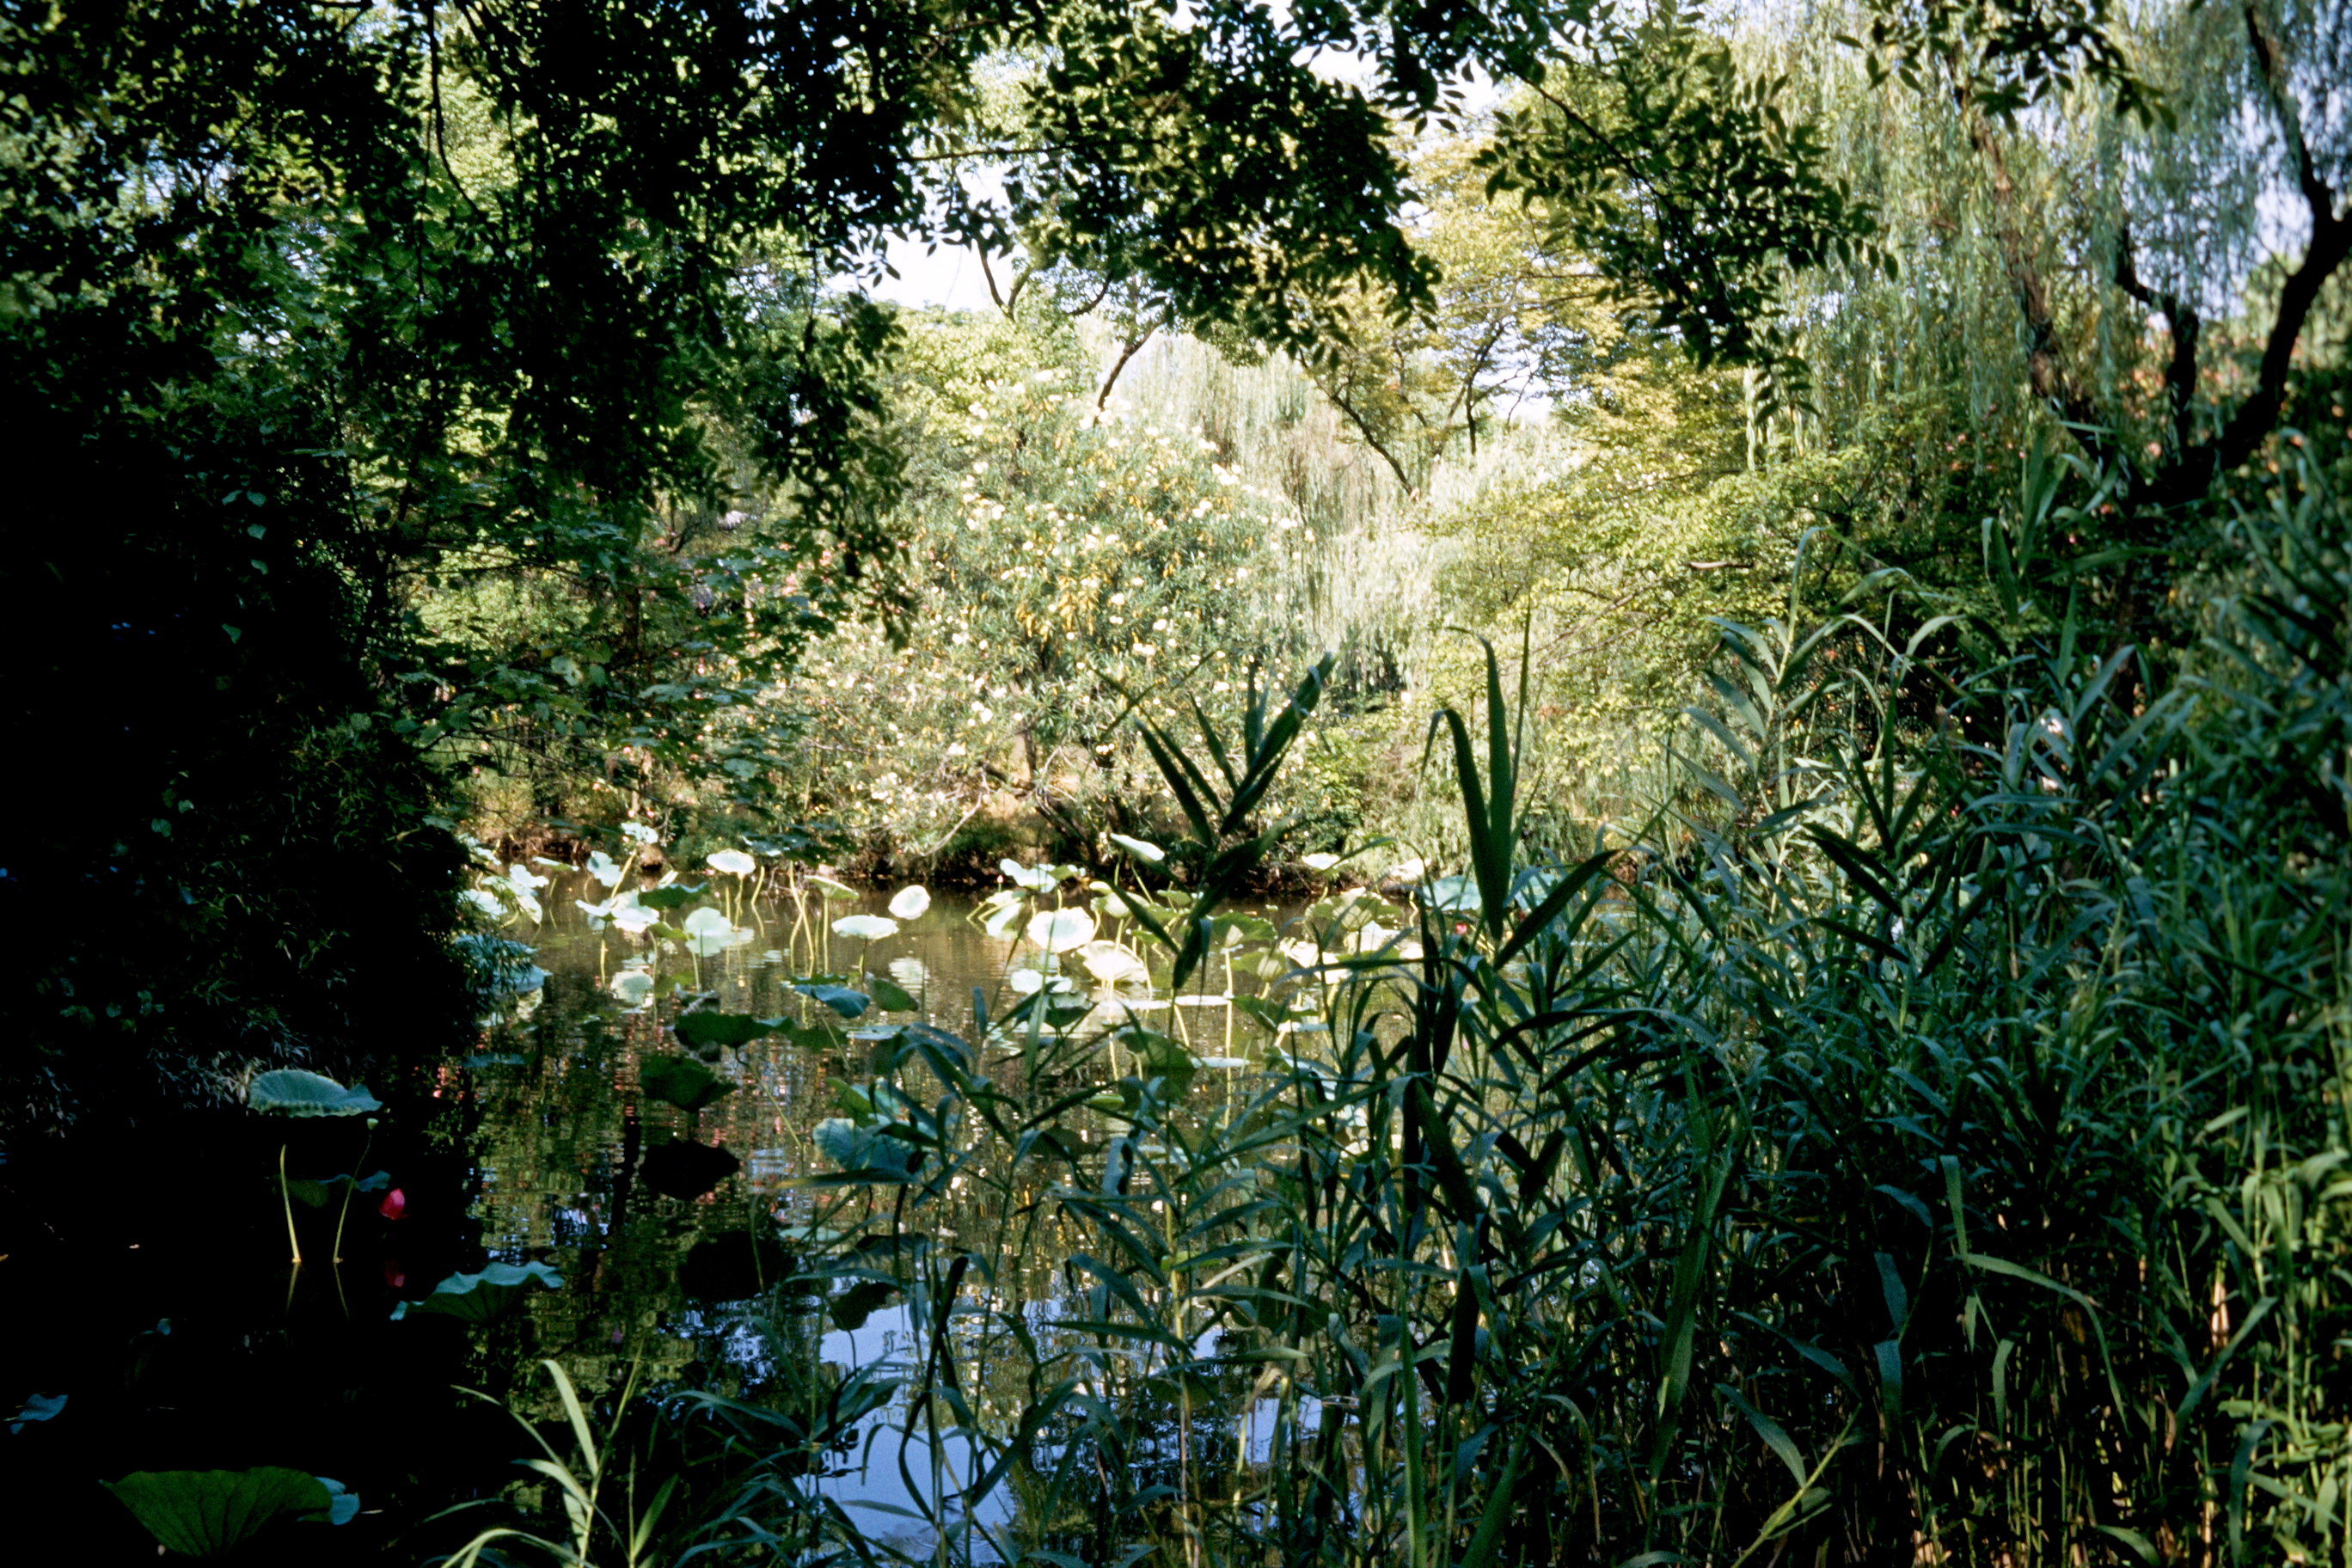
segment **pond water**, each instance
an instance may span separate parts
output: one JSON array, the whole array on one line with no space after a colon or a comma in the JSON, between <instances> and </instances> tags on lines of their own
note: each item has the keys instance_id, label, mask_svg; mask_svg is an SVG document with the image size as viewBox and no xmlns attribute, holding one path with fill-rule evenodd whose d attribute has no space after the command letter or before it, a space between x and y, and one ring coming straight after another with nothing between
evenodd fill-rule
<instances>
[{"instance_id":1,"label":"pond water","mask_svg":"<svg viewBox=\"0 0 2352 1568\"><path fill-rule=\"evenodd\" d=\"M893 1370L924 1340L919 1273L856 1275L835 1267L845 1237L888 1225L891 1188L828 1189L819 1128L875 1078L877 1024L927 1023L982 1045L982 1073L1071 1096L1057 1121L1100 1180L1121 1121L1103 1090L1139 1069L1132 1050L1078 1048L1045 1078L1039 1057L1121 1017L1178 1040L1198 1063L1183 1113L1213 1119L1242 1091L1270 1037L1231 1002L1283 984L1274 932L1298 911L1269 907L1243 963L1215 958L1181 996L1129 983L1111 999L1071 952L1041 965L1024 921L993 936L974 921L975 899L942 894L893 935L869 942L832 934L835 921L885 912L894 889L727 902L729 937L700 957L688 942L596 929L579 903L609 896L585 873L556 872L540 895L546 920L508 931L532 945L543 982L455 1048L427 1048L373 1081L381 1126L353 1117L290 1121L239 1109L105 1150L63 1143L0 1166L15 1214L0 1213L0 1394L22 1417L0 1465L0 1504L26 1541L66 1540L77 1562L152 1563L155 1542L96 1482L134 1471L288 1467L336 1478L362 1498L360 1516L332 1538L336 1561L424 1562L502 1518L495 1503L532 1447L511 1410L562 1441L562 1411L539 1361L557 1362L587 1397L703 1391L751 1403ZM993 1314L992 1344L1013 1320L1048 1352L1066 1353L1080 1238L1042 1184L968 1210L961 1184L919 1216L930 1268L967 1258L952 1316ZM900 1431L919 1425L902 1391L835 1436L821 1485L868 1534L920 1553L930 1536L918 1505L969 1478L974 1456L955 1437L902 1447ZM776 1031L708 1055L727 1092L692 1115L645 1092L646 1066L687 1056L674 1025L683 1013L772 1020ZM494 1265L538 1266L560 1278L488 1324L411 1312L445 1280ZM978 1348L965 1363L982 1428L1003 1431L1035 1363ZM1239 1374L1220 1402L1230 1458L1263 1458L1274 1412ZM1028 992L1068 983L1058 1035L1008 1037L1000 1026ZM794 986L813 977L876 993L898 985L911 1007L855 1017ZM1140 1415L1132 1458L1139 1473L1189 1452L1178 1421ZM314 1562L326 1550L308 1525L267 1531L247 1552L252 1561ZM338 1189L279 1185L280 1166L293 1178L382 1173L345 1208ZM724 1151L727 1172L678 1176L672 1150ZM1000 1487L977 1516L992 1526L1020 1503ZM488 1511L435 1521L429 1516L466 1499L493 1500ZM912 1062L898 1068L910 1096L929 1081ZM706 897L663 917L687 922ZM830 1279L789 1278L821 1264Z\"/></svg>"},{"instance_id":2,"label":"pond water","mask_svg":"<svg viewBox=\"0 0 2352 1568\"><path fill-rule=\"evenodd\" d=\"M831 1167L814 1142L819 1122L840 1114L839 1091L866 1079L866 1025L920 1019L970 1040L1038 986L1038 953L1018 921L1001 936L983 930L975 897L943 893L893 935L870 942L834 934L833 922L852 915L886 916L893 889L823 889L730 907L747 939L699 958L686 944L594 929L578 904L607 896L583 876L561 876L541 896L550 917L532 938L547 980L459 1065L479 1103L478 1217L488 1255L511 1263L547 1262L570 1283L528 1302L532 1341L586 1388L614 1386L633 1364L650 1384L760 1398L789 1359L836 1378L856 1368L912 1373L899 1362L919 1341L906 1304L881 1304L857 1321L807 1297L778 1306L749 1237L793 1237L815 1207L800 1183ZM1074 1008L1089 988L1098 1000L1086 1017L1061 1019L1073 1034L1132 1016L1174 1037L1228 1079L1244 1075L1259 1031L1226 998L1264 989L1259 976L1213 961L1179 998L1129 984L1114 995L1068 955L1045 966L1066 971ZM971 1474L974 1456L958 1441L900 1451L905 1394L865 1419L822 1484L870 1534L919 1552L926 1533L913 1515L936 1462L952 1478ZM639 1091L646 1061L681 1054L672 1026L682 1006L792 1021L795 1028L719 1054L711 1068L735 1089L691 1117ZM1043 1334L1056 1313L1066 1248L1045 1226L997 1266L994 1299L1027 1303ZM692 1140L729 1152L741 1169L701 1197L661 1196L630 1172L665 1145ZM866 990L884 979L903 988L917 1009L847 1018L794 989L795 977L815 972ZM981 1239L952 1205L926 1233L939 1244L971 1247ZM998 1524L1013 1505L1001 1489L980 1511L979 1523ZM642 991L631 973L653 975L656 994L634 1006ZM1278 925L1298 911L1276 906L1259 912Z\"/></svg>"}]
</instances>

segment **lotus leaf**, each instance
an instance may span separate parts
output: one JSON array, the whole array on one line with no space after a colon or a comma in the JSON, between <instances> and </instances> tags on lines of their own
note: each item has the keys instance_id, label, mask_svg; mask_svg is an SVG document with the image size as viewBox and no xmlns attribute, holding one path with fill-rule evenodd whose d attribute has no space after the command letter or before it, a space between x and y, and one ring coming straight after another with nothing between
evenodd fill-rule
<instances>
[{"instance_id":1,"label":"lotus leaf","mask_svg":"<svg viewBox=\"0 0 2352 1568\"><path fill-rule=\"evenodd\" d=\"M928 889L919 885L911 885L901 889L890 901L887 907L888 913L897 920L910 922L919 919L929 910L931 900Z\"/></svg>"},{"instance_id":2,"label":"lotus leaf","mask_svg":"<svg viewBox=\"0 0 2352 1568\"><path fill-rule=\"evenodd\" d=\"M860 1016L869 1006L869 997L864 993L835 984L821 983L796 984L795 990L823 1003L841 1016L854 1018Z\"/></svg>"},{"instance_id":3,"label":"lotus leaf","mask_svg":"<svg viewBox=\"0 0 2352 1568\"><path fill-rule=\"evenodd\" d=\"M1143 840L1115 833L1108 834L1111 841L1129 852L1150 863L1158 864L1165 860L1165 851L1159 847Z\"/></svg>"},{"instance_id":4,"label":"lotus leaf","mask_svg":"<svg viewBox=\"0 0 2352 1568\"><path fill-rule=\"evenodd\" d=\"M1035 914L1027 924L1026 934L1032 942L1049 952L1065 952L1081 946L1093 938L1097 923L1092 914L1084 909L1066 908Z\"/></svg>"},{"instance_id":5,"label":"lotus leaf","mask_svg":"<svg viewBox=\"0 0 2352 1568\"><path fill-rule=\"evenodd\" d=\"M1483 900L1475 880L1467 875L1457 875L1436 879L1420 890L1424 906L1435 910L1461 914L1477 914L1483 910Z\"/></svg>"},{"instance_id":6,"label":"lotus leaf","mask_svg":"<svg viewBox=\"0 0 2352 1568\"><path fill-rule=\"evenodd\" d=\"M113 1482L102 1482L168 1551L199 1558L221 1556L282 1515L325 1515L333 1519L341 1489L293 1468L268 1467L245 1470L137 1471Z\"/></svg>"},{"instance_id":7,"label":"lotus leaf","mask_svg":"<svg viewBox=\"0 0 2352 1568\"><path fill-rule=\"evenodd\" d=\"M691 1113L735 1090L736 1086L719 1079L699 1063L686 1058L663 1057L647 1059L640 1067L640 1085L646 1095ZM715 1015L689 1015L694 1017Z\"/></svg>"},{"instance_id":8,"label":"lotus leaf","mask_svg":"<svg viewBox=\"0 0 2352 1568\"><path fill-rule=\"evenodd\" d=\"M20 1433L26 1424L51 1420L63 1410L69 1396L65 1394L47 1395L36 1393L28 1396L22 1406L9 1420L9 1430L12 1436Z\"/></svg>"},{"instance_id":9,"label":"lotus leaf","mask_svg":"<svg viewBox=\"0 0 2352 1568\"><path fill-rule=\"evenodd\" d=\"M921 1163L921 1152L901 1140L843 1118L830 1118L817 1123L812 1136L819 1151L840 1166L845 1174L863 1180L892 1184L911 1183Z\"/></svg>"},{"instance_id":10,"label":"lotus leaf","mask_svg":"<svg viewBox=\"0 0 2352 1568\"><path fill-rule=\"evenodd\" d=\"M740 850L728 849L713 852L707 857L707 863L713 870L737 876L750 876L757 869L756 863L751 856Z\"/></svg>"},{"instance_id":11,"label":"lotus leaf","mask_svg":"<svg viewBox=\"0 0 2352 1568\"><path fill-rule=\"evenodd\" d=\"M1197 1063L1181 1043L1167 1036L1138 1028L1126 1031L1123 1041L1137 1053L1141 1069L1139 1076L1160 1079L1162 1100L1171 1103L1186 1094L1197 1071Z\"/></svg>"},{"instance_id":12,"label":"lotus leaf","mask_svg":"<svg viewBox=\"0 0 2352 1568\"><path fill-rule=\"evenodd\" d=\"M793 1045L819 1049L837 1049L842 1044L844 1037L835 1029L824 1023L806 1025L792 1020L780 1018L765 1021L772 1032Z\"/></svg>"},{"instance_id":13,"label":"lotus leaf","mask_svg":"<svg viewBox=\"0 0 2352 1568\"><path fill-rule=\"evenodd\" d=\"M674 1142L649 1152L641 1163L641 1176L646 1185L659 1194L689 1201L708 1194L741 1168L740 1159L726 1150L693 1142Z\"/></svg>"},{"instance_id":14,"label":"lotus leaf","mask_svg":"<svg viewBox=\"0 0 2352 1568\"><path fill-rule=\"evenodd\" d=\"M909 1012L917 1010L919 1005L914 997L891 980L875 976L868 976L868 985L873 1002L885 1011L898 1012Z\"/></svg>"},{"instance_id":15,"label":"lotus leaf","mask_svg":"<svg viewBox=\"0 0 2352 1568\"><path fill-rule=\"evenodd\" d=\"M324 1522L335 1525L346 1524L360 1512L360 1497L351 1492L340 1482L328 1478L315 1478L330 1493L330 1503Z\"/></svg>"},{"instance_id":16,"label":"lotus leaf","mask_svg":"<svg viewBox=\"0 0 2352 1568\"><path fill-rule=\"evenodd\" d=\"M344 1186L352 1184L352 1178L346 1173L321 1179L293 1178L285 1183L286 1191L292 1198L312 1208L320 1208L341 1199ZM388 1187L390 1181L389 1172L378 1171L358 1181L353 1187L354 1192L373 1192Z\"/></svg>"},{"instance_id":17,"label":"lotus leaf","mask_svg":"<svg viewBox=\"0 0 2352 1568\"><path fill-rule=\"evenodd\" d=\"M431 1296L422 1302L403 1302L395 1307L392 1315L395 1321L411 1315L440 1314L476 1323L491 1321L513 1309L533 1283L547 1289L561 1289L563 1279L544 1263L535 1262L519 1266L494 1261L478 1273L452 1275L436 1285Z\"/></svg>"},{"instance_id":18,"label":"lotus leaf","mask_svg":"<svg viewBox=\"0 0 2352 1568\"><path fill-rule=\"evenodd\" d=\"M364 1086L351 1090L325 1076L302 1069L282 1068L262 1073L252 1081L248 1090L248 1104L257 1110L296 1117L346 1116L381 1110L383 1103L368 1094Z\"/></svg>"},{"instance_id":19,"label":"lotus leaf","mask_svg":"<svg viewBox=\"0 0 2352 1568\"><path fill-rule=\"evenodd\" d=\"M835 919L832 923L834 933L844 937L868 941L884 939L896 934L898 930L898 922L887 917L865 914L855 914Z\"/></svg>"},{"instance_id":20,"label":"lotus leaf","mask_svg":"<svg viewBox=\"0 0 2352 1568\"><path fill-rule=\"evenodd\" d=\"M676 910L702 893L705 888L701 883L690 887L679 884L642 891L635 896L638 907L662 911Z\"/></svg>"},{"instance_id":21,"label":"lotus leaf","mask_svg":"<svg viewBox=\"0 0 2352 1568\"><path fill-rule=\"evenodd\" d=\"M767 1024L747 1015L726 1014L710 1009L681 1015L673 1025L680 1039L690 1047L719 1046L740 1047L772 1032Z\"/></svg>"},{"instance_id":22,"label":"lotus leaf","mask_svg":"<svg viewBox=\"0 0 2352 1568\"><path fill-rule=\"evenodd\" d=\"M886 1305L896 1292L896 1287L879 1280L864 1280L828 1300L827 1310L835 1325L844 1331L853 1331L862 1327L871 1313Z\"/></svg>"}]
</instances>

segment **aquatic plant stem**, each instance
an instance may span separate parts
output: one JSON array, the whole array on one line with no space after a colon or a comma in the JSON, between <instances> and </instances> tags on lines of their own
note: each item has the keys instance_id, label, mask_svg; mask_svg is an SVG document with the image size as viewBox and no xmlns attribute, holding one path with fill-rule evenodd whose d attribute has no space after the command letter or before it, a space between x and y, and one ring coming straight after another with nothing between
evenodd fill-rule
<instances>
[{"instance_id":1,"label":"aquatic plant stem","mask_svg":"<svg viewBox=\"0 0 2352 1568\"><path fill-rule=\"evenodd\" d=\"M363 1140L362 1150L347 1180L332 1247L332 1260L338 1267L343 1260L340 1248L352 1196L356 1188L372 1145L373 1126L372 1120Z\"/></svg>"},{"instance_id":2,"label":"aquatic plant stem","mask_svg":"<svg viewBox=\"0 0 2352 1568\"><path fill-rule=\"evenodd\" d=\"M284 1206L293 1265L299 1268L303 1262L295 1231L286 1173L287 1145L281 1142L279 1172L282 1202Z\"/></svg>"}]
</instances>

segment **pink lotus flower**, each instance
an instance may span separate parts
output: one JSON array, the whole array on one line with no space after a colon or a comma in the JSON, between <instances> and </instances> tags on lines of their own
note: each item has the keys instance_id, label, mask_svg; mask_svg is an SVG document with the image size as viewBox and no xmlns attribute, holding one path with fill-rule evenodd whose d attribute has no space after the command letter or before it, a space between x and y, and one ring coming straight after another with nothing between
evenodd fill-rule
<instances>
[{"instance_id":1,"label":"pink lotus flower","mask_svg":"<svg viewBox=\"0 0 2352 1568\"><path fill-rule=\"evenodd\" d=\"M407 1206L403 1190L395 1187L389 1191L379 1205L379 1212L385 1219L395 1221L404 1217Z\"/></svg>"}]
</instances>

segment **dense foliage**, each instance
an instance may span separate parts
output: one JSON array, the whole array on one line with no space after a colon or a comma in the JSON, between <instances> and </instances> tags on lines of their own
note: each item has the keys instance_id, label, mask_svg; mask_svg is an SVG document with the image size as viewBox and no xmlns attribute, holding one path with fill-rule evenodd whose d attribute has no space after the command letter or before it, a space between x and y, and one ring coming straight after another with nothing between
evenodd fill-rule
<instances>
[{"instance_id":1,"label":"dense foliage","mask_svg":"<svg viewBox=\"0 0 2352 1568\"><path fill-rule=\"evenodd\" d=\"M284 1068L441 1041L490 1006L528 1023L529 955L464 928L539 922L533 851L560 848L608 890L581 907L634 959L596 992L705 1058L633 1060L633 1093L698 1116L760 1039L812 1050L838 1100L787 1204L740 1242L772 1349L763 1389L588 1392L551 1363L568 1433L464 1556L831 1562L887 1552L814 1479L885 1419L930 1561L1199 1563L2334 1561L2350 1540L2352 697L2350 22L2336 6L1873 1L1717 18L1673 5L811 5L117 4L0 10L0 322L22 463L97 522L30 533L37 661L12 698L20 734L68 741L0 883L36 959L0 1064L16 1121L61 1125L93 1086L360 1117L375 1099ZM744 947L748 854L998 874L982 921L1022 962L966 1032L905 1021L920 985L862 972L898 917L824 918L824 884L794 880L790 1017L708 1006L702 970ZM868 298L881 237L904 231L976 248L996 310L916 316ZM740 1167L693 1135L643 1158L632 1118L609 1224L625 1230L633 1182L686 1213ZM403 1311L490 1321L554 1277L501 1258ZM892 1302L908 1328L893 1359L828 1370L808 1326L817 1302L844 1327ZM1283 879L1322 894L1284 929L1232 904ZM663 853L707 862L714 882L639 886ZM140 1472L117 1495L169 1500L194 1481ZM284 1513L330 1494L257 1469ZM283 1142L276 1194L301 1251Z\"/></svg>"}]
</instances>

